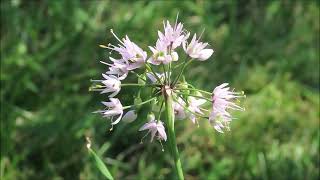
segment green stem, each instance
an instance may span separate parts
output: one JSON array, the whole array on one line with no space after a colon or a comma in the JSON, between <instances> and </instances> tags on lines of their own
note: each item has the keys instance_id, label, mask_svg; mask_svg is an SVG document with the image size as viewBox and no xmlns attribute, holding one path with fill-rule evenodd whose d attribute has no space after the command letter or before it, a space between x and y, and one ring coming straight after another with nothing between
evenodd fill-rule
<instances>
[{"instance_id":1,"label":"green stem","mask_svg":"<svg viewBox=\"0 0 320 180\"><path fill-rule=\"evenodd\" d=\"M121 87L126 87L130 86L133 87L131 86L136 87L155 87L158 85L156 84L141 84L130 83L126 84L121 84ZM107 86L100 85L97 85L89 87L89 91L103 91Z\"/></svg>"},{"instance_id":2,"label":"green stem","mask_svg":"<svg viewBox=\"0 0 320 180\"><path fill-rule=\"evenodd\" d=\"M123 109L123 110L128 109L133 107L142 105L150 102L156 99L156 97L155 97L153 98L152 98L146 101L142 102L138 104L128 106L124 106Z\"/></svg>"},{"instance_id":3,"label":"green stem","mask_svg":"<svg viewBox=\"0 0 320 180\"><path fill-rule=\"evenodd\" d=\"M212 102L212 100L208 98L200 96L190 94L178 92L177 91L173 91L178 94L190 96L195 97L202 99L204 99L210 102Z\"/></svg>"},{"instance_id":4,"label":"green stem","mask_svg":"<svg viewBox=\"0 0 320 180\"><path fill-rule=\"evenodd\" d=\"M166 107L165 105L166 111L166 121L168 136L169 149L174 159L175 170L176 172L177 177L179 180L183 180L184 179L183 172L181 164L181 162L177 146L176 141L175 131L174 126L174 113L173 108L172 93L170 89L170 92L165 94L165 101Z\"/></svg>"},{"instance_id":5,"label":"green stem","mask_svg":"<svg viewBox=\"0 0 320 180\"><path fill-rule=\"evenodd\" d=\"M141 75L139 75L133 71L130 72L134 74L138 77L138 78L145 82L147 81L141 77L139 76Z\"/></svg>"},{"instance_id":6,"label":"green stem","mask_svg":"<svg viewBox=\"0 0 320 180\"><path fill-rule=\"evenodd\" d=\"M212 93L202 90L198 89L190 88L174 88L174 90L188 90L197 91L208 95L212 95Z\"/></svg>"},{"instance_id":7,"label":"green stem","mask_svg":"<svg viewBox=\"0 0 320 180\"><path fill-rule=\"evenodd\" d=\"M171 65L171 61L168 65L168 70L169 68L168 73L169 78L168 76L169 81L168 83L170 86L171 82L171 71L172 73Z\"/></svg>"},{"instance_id":8,"label":"green stem","mask_svg":"<svg viewBox=\"0 0 320 180\"><path fill-rule=\"evenodd\" d=\"M175 80L174 79L173 86L179 81L179 80L185 68L192 62L193 62L193 59L192 59L188 61L184 61L186 62L184 63L182 68L179 74Z\"/></svg>"},{"instance_id":9,"label":"green stem","mask_svg":"<svg viewBox=\"0 0 320 180\"><path fill-rule=\"evenodd\" d=\"M155 77L160 84L161 84L161 79L160 79L152 68L152 67L147 64L146 65L147 69L152 72Z\"/></svg>"},{"instance_id":10,"label":"green stem","mask_svg":"<svg viewBox=\"0 0 320 180\"><path fill-rule=\"evenodd\" d=\"M121 87L130 86L140 87L151 86L156 86L156 84L139 84L131 83L127 83L125 84L121 84Z\"/></svg>"},{"instance_id":11,"label":"green stem","mask_svg":"<svg viewBox=\"0 0 320 180\"><path fill-rule=\"evenodd\" d=\"M164 76L165 81L164 79L165 82L163 83L167 84L168 80L166 69L164 64L162 64L162 65Z\"/></svg>"}]
</instances>

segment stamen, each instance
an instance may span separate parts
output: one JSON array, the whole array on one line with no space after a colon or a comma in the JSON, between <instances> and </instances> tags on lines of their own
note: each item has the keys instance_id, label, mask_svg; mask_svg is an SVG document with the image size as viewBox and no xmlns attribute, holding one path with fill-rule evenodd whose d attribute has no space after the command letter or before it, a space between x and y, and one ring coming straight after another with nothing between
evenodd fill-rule
<instances>
[{"instance_id":1,"label":"stamen","mask_svg":"<svg viewBox=\"0 0 320 180\"><path fill-rule=\"evenodd\" d=\"M200 40L205 30L205 28L204 28L201 33L198 39L199 40Z\"/></svg>"},{"instance_id":2,"label":"stamen","mask_svg":"<svg viewBox=\"0 0 320 180\"><path fill-rule=\"evenodd\" d=\"M143 139L148 135L150 131L148 131L142 138L140 141L140 144L143 144Z\"/></svg>"},{"instance_id":3,"label":"stamen","mask_svg":"<svg viewBox=\"0 0 320 180\"><path fill-rule=\"evenodd\" d=\"M93 87L89 87L89 92L98 91L103 91L103 89L96 89Z\"/></svg>"},{"instance_id":4,"label":"stamen","mask_svg":"<svg viewBox=\"0 0 320 180\"><path fill-rule=\"evenodd\" d=\"M179 13L178 11L176 18L174 29L176 30L177 24Z\"/></svg>"},{"instance_id":5,"label":"stamen","mask_svg":"<svg viewBox=\"0 0 320 180\"><path fill-rule=\"evenodd\" d=\"M162 152L164 152L164 148L162 143L160 139L159 142L162 148Z\"/></svg>"},{"instance_id":6,"label":"stamen","mask_svg":"<svg viewBox=\"0 0 320 180\"><path fill-rule=\"evenodd\" d=\"M107 46L103 45L99 45L99 47L104 48L109 48Z\"/></svg>"},{"instance_id":7,"label":"stamen","mask_svg":"<svg viewBox=\"0 0 320 180\"><path fill-rule=\"evenodd\" d=\"M113 29L110 29L110 31L113 35L120 43L124 45L123 43L117 36L113 31Z\"/></svg>"},{"instance_id":8,"label":"stamen","mask_svg":"<svg viewBox=\"0 0 320 180\"><path fill-rule=\"evenodd\" d=\"M106 62L102 61L99 62L101 63L109 66L113 66L112 65Z\"/></svg>"},{"instance_id":9,"label":"stamen","mask_svg":"<svg viewBox=\"0 0 320 180\"><path fill-rule=\"evenodd\" d=\"M90 79L91 82L102 82L104 80L96 80Z\"/></svg>"},{"instance_id":10,"label":"stamen","mask_svg":"<svg viewBox=\"0 0 320 180\"><path fill-rule=\"evenodd\" d=\"M165 21L163 19L163 27L165 31Z\"/></svg>"},{"instance_id":11,"label":"stamen","mask_svg":"<svg viewBox=\"0 0 320 180\"><path fill-rule=\"evenodd\" d=\"M113 116L111 119L111 128L108 130L111 131L113 130L113 125L114 127L113 122Z\"/></svg>"},{"instance_id":12,"label":"stamen","mask_svg":"<svg viewBox=\"0 0 320 180\"><path fill-rule=\"evenodd\" d=\"M91 147L91 141L89 137L86 137L86 140L87 142L86 146L89 150Z\"/></svg>"}]
</instances>

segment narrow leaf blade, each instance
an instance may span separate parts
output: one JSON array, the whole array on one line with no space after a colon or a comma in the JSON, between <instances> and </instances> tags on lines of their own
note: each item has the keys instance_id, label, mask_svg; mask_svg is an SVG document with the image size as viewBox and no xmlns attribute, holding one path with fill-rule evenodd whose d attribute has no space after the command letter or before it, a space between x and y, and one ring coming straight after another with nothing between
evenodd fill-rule
<instances>
[{"instance_id":1,"label":"narrow leaf blade","mask_svg":"<svg viewBox=\"0 0 320 180\"><path fill-rule=\"evenodd\" d=\"M98 155L90 148L88 148L90 156L95 162L95 164L100 171L107 179L112 180L114 179L111 174L110 172L104 163Z\"/></svg>"}]
</instances>

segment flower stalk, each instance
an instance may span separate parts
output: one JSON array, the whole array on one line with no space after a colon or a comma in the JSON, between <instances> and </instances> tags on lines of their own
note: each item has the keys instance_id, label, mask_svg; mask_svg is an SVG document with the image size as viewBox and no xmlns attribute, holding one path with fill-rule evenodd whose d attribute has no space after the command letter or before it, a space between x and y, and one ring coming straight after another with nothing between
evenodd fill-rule
<instances>
[{"instance_id":1,"label":"flower stalk","mask_svg":"<svg viewBox=\"0 0 320 180\"><path fill-rule=\"evenodd\" d=\"M174 124L174 113L173 106L172 93L171 89L167 89L164 91L165 97L165 109L166 121L168 136L168 143L169 149L171 154L174 159L175 170L177 177L179 180L183 180L184 179L182 167L179 152L177 146L175 133Z\"/></svg>"}]
</instances>

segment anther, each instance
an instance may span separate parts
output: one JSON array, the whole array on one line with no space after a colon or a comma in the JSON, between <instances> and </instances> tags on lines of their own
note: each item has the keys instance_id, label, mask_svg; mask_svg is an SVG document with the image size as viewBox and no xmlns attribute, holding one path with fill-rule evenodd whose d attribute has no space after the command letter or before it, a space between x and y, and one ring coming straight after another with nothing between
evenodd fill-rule
<instances>
[{"instance_id":1,"label":"anther","mask_svg":"<svg viewBox=\"0 0 320 180\"><path fill-rule=\"evenodd\" d=\"M122 44L124 43L116 36L116 35L113 31L113 29L110 29L110 31L117 40Z\"/></svg>"},{"instance_id":2,"label":"anther","mask_svg":"<svg viewBox=\"0 0 320 180\"><path fill-rule=\"evenodd\" d=\"M104 45L99 45L99 47L104 48L106 48L107 50L108 47Z\"/></svg>"},{"instance_id":3,"label":"anther","mask_svg":"<svg viewBox=\"0 0 320 180\"><path fill-rule=\"evenodd\" d=\"M162 148L162 152L164 152L164 148L162 143L160 139L159 142Z\"/></svg>"}]
</instances>

